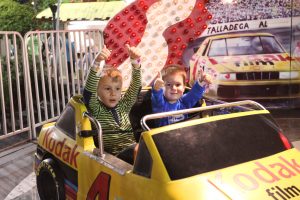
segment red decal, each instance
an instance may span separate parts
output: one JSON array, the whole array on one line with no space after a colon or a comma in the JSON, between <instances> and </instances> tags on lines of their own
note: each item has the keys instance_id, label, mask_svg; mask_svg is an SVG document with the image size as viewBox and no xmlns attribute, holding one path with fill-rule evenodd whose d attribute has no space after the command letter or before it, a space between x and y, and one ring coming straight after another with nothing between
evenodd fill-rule
<instances>
[{"instance_id":1,"label":"red decal","mask_svg":"<svg viewBox=\"0 0 300 200\"><path fill-rule=\"evenodd\" d=\"M62 138L62 140L58 140L56 137L52 137L52 133L50 129L49 129L45 132L45 136L43 140L43 144L42 145L54 155L58 157L64 161L77 168L77 156L81 153L75 150L77 150L77 145L74 145L73 148L68 146L66 143L67 138Z\"/></svg>"},{"instance_id":2,"label":"red decal","mask_svg":"<svg viewBox=\"0 0 300 200\"><path fill-rule=\"evenodd\" d=\"M198 61L200 60L197 60L194 65L193 71L192 75L194 76L192 77L194 81L196 78L196 74L198 70L197 71L198 65Z\"/></svg>"},{"instance_id":3,"label":"red decal","mask_svg":"<svg viewBox=\"0 0 300 200\"><path fill-rule=\"evenodd\" d=\"M100 172L100 173L95 180L92 185L87 195L87 200L95 200L95 199L98 194L98 200L108 200L109 198L110 178L111 179L110 175L103 172Z\"/></svg>"},{"instance_id":4,"label":"red decal","mask_svg":"<svg viewBox=\"0 0 300 200\"><path fill-rule=\"evenodd\" d=\"M210 61L212 65L215 65L219 63L215 60L216 59L211 58L209 58L209 62Z\"/></svg>"},{"instance_id":5,"label":"red decal","mask_svg":"<svg viewBox=\"0 0 300 200\"><path fill-rule=\"evenodd\" d=\"M66 141L66 137L65 140L64 138L62 142L58 142L55 149L55 154L60 157L61 157L62 151Z\"/></svg>"},{"instance_id":6,"label":"red decal","mask_svg":"<svg viewBox=\"0 0 300 200\"><path fill-rule=\"evenodd\" d=\"M76 169L77 167L77 163L76 160L77 162L77 157L79 154L79 152L76 152L77 146L76 144L72 150L70 161L69 163L74 166L75 166Z\"/></svg>"},{"instance_id":7,"label":"red decal","mask_svg":"<svg viewBox=\"0 0 300 200\"><path fill-rule=\"evenodd\" d=\"M46 147L47 148L48 148L47 144L48 146L48 142L49 136L50 136L52 132L51 133L50 129L47 129L45 133L44 139L42 145Z\"/></svg>"},{"instance_id":8,"label":"red decal","mask_svg":"<svg viewBox=\"0 0 300 200\"><path fill-rule=\"evenodd\" d=\"M282 61L291 61L295 59L292 59L292 58L288 56L284 58L282 55L278 55L278 58Z\"/></svg>"},{"instance_id":9,"label":"red decal","mask_svg":"<svg viewBox=\"0 0 300 200\"><path fill-rule=\"evenodd\" d=\"M291 159L291 160L290 162L286 160L286 159L281 156L278 158L281 160L291 168L300 174L300 164L297 163L295 159Z\"/></svg>"},{"instance_id":10,"label":"red decal","mask_svg":"<svg viewBox=\"0 0 300 200\"><path fill-rule=\"evenodd\" d=\"M240 173L235 175L234 175L233 179L235 183L243 189L245 190L252 191L250 190L255 190L259 188L259 183L252 177L249 175Z\"/></svg>"},{"instance_id":11,"label":"red decal","mask_svg":"<svg viewBox=\"0 0 300 200\"><path fill-rule=\"evenodd\" d=\"M279 179L278 177L267 168L258 162L255 162L256 165L259 166L259 167L253 170L254 175L261 180L268 183L272 183L278 181Z\"/></svg>"}]
</instances>

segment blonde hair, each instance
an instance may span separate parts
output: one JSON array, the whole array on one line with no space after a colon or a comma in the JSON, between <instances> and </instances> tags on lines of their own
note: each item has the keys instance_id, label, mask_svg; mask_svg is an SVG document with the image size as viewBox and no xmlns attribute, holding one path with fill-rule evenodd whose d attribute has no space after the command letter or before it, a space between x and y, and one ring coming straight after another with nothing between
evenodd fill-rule
<instances>
[{"instance_id":1,"label":"blonde hair","mask_svg":"<svg viewBox=\"0 0 300 200\"><path fill-rule=\"evenodd\" d=\"M164 81L166 77L169 76L177 74L182 76L183 80L183 83L185 83L187 76L186 72L184 68L182 66L173 64L174 65L170 65L166 66L166 68L162 70L162 78Z\"/></svg>"},{"instance_id":2,"label":"blonde hair","mask_svg":"<svg viewBox=\"0 0 300 200\"><path fill-rule=\"evenodd\" d=\"M122 77L122 73L117 68L105 66L103 69L99 82L100 84L101 80L102 80L106 77L107 77L111 78L113 82L118 82L118 81L122 82L123 78Z\"/></svg>"}]
</instances>

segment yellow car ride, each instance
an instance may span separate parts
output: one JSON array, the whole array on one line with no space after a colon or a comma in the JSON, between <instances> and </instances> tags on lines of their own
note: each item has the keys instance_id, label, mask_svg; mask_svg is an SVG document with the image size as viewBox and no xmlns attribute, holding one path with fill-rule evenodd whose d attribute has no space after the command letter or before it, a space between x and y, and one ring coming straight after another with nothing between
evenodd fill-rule
<instances>
[{"instance_id":1,"label":"yellow car ride","mask_svg":"<svg viewBox=\"0 0 300 200\"><path fill-rule=\"evenodd\" d=\"M190 61L190 78L191 85L194 81L198 70L202 68L214 78L213 83L207 96L211 98L216 98L222 100L231 100L256 99L291 99L300 98L300 62L299 58L292 58L284 49L275 36L269 33L234 33L230 34L225 34L207 37L201 44L198 50L192 57Z\"/></svg>"},{"instance_id":2,"label":"yellow car ride","mask_svg":"<svg viewBox=\"0 0 300 200\"><path fill-rule=\"evenodd\" d=\"M139 147L135 162L131 164L103 151L101 124L88 114L86 107L81 100L81 96L73 96L57 121L43 126L38 138L38 145L35 157L35 166L37 187L41 199L90 199L113 200L196 200L261 199L279 200L300 198L300 154L289 142L266 109L258 103L249 100L227 103L214 100L206 99L206 106L197 107L185 110L155 114L148 114L149 105L149 91L143 90L131 115L138 127L140 120L143 130L139 139ZM184 113L189 114L189 119L170 125L154 129L152 121L160 118ZM95 135L99 140L93 140Z\"/></svg>"}]
</instances>

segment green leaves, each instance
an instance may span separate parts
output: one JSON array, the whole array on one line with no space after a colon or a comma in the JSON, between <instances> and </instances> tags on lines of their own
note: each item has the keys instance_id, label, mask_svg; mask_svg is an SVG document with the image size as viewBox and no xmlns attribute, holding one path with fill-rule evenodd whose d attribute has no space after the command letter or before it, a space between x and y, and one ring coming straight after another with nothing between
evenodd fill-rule
<instances>
[{"instance_id":1,"label":"green leaves","mask_svg":"<svg viewBox=\"0 0 300 200\"><path fill-rule=\"evenodd\" d=\"M16 31L22 33L20 34L24 34L31 29L34 24L33 21L35 14L33 7L29 4L21 4L15 1L9 0L2 0L0 3L0 23L1 31Z\"/></svg>"}]
</instances>

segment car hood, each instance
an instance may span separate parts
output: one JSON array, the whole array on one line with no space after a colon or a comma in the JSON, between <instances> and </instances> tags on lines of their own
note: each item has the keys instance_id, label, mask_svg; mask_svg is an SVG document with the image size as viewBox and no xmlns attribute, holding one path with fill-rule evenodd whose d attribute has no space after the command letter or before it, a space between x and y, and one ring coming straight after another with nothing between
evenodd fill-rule
<instances>
[{"instance_id":1,"label":"car hood","mask_svg":"<svg viewBox=\"0 0 300 200\"><path fill-rule=\"evenodd\" d=\"M290 54L284 53L282 54L275 54L253 55L249 55L231 56L227 56L209 57L208 59L212 67L217 69L220 72L234 72L241 71L245 72L264 71L300 71L300 62L294 58L289 57Z\"/></svg>"},{"instance_id":2,"label":"car hood","mask_svg":"<svg viewBox=\"0 0 300 200\"><path fill-rule=\"evenodd\" d=\"M172 191L173 196L172 199L241 199L245 200L262 199L281 199L281 195L289 199L289 197L296 197L300 198L300 152L295 149L291 149L271 156L241 164L230 167L207 173L171 182L168 186L166 191Z\"/></svg>"}]
</instances>

